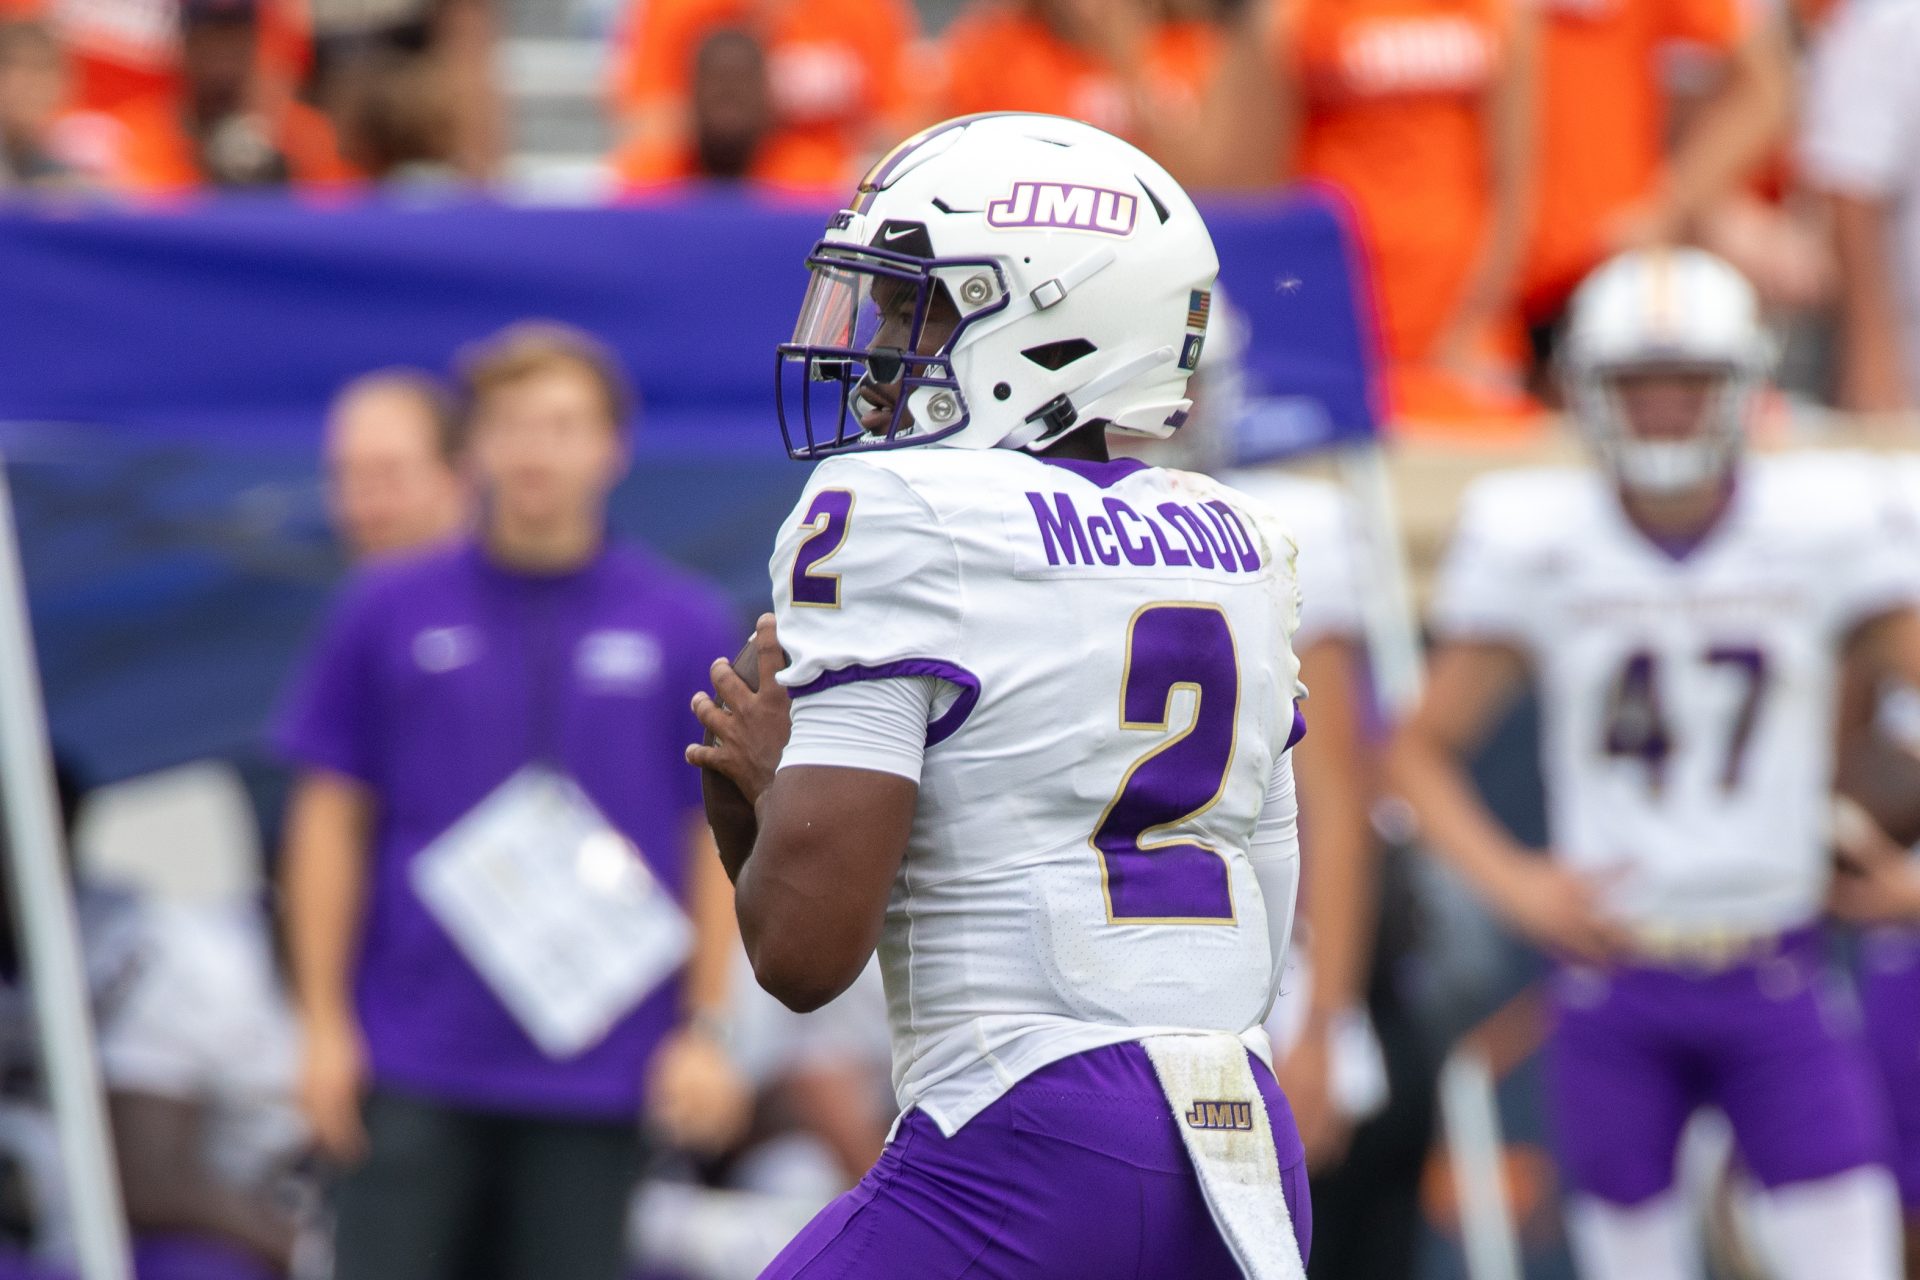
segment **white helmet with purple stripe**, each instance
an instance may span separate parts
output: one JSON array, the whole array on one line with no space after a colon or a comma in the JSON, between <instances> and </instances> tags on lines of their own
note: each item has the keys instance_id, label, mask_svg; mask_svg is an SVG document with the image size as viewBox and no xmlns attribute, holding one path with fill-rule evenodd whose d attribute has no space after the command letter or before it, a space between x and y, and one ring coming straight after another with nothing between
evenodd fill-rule
<instances>
[{"instance_id":1,"label":"white helmet with purple stripe","mask_svg":"<svg viewBox=\"0 0 1920 1280\"><path fill-rule=\"evenodd\" d=\"M1598 267L1574 294L1559 359L1569 406L1602 459L1625 487L1649 493L1676 492L1714 481L1731 467L1770 371L1773 344L1762 325L1756 291L1735 268L1705 251L1691 248L1656 248L1625 253ZM1690 420L1650 432L1648 423L1635 422L1625 394L1634 380L1657 376L1695 378L1705 390Z\"/></svg>"},{"instance_id":2,"label":"white helmet with purple stripe","mask_svg":"<svg viewBox=\"0 0 1920 1280\"><path fill-rule=\"evenodd\" d=\"M812 279L792 341L779 347L779 409L789 451L795 457L934 443L957 447L1042 448L1080 424L1099 421L1116 431L1164 439L1184 422L1190 406L1185 385L1200 356L1218 263L1210 236L1192 201L1164 169L1133 146L1084 123L1054 116L1009 113L963 117L926 130L893 150L862 180L852 207L836 214L808 259Z\"/></svg>"}]
</instances>

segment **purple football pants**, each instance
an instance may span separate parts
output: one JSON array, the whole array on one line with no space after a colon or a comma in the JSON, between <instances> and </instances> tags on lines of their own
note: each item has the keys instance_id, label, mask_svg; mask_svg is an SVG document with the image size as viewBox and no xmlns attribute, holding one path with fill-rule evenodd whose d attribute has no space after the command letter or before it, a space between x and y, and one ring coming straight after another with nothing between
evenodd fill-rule
<instances>
[{"instance_id":1,"label":"purple football pants","mask_svg":"<svg viewBox=\"0 0 1920 1280\"><path fill-rule=\"evenodd\" d=\"M1871 933L1863 942L1859 980L1867 1040L1882 1078L1893 1119L1896 1148L1893 1166L1899 1181L1902 1200L1910 1216L1920 1215L1920 931L1888 931Z\"/></svg>"},{"instance_id":2,"label":"purple football pants","mask_svg":"<svg viewBox=\"0 0 1920 1280\"><path fill-rule=\"evenodd\" d=\"M920 1111L909 1112L878 1162L858 1186L824 1209L762 1275L762 1280L1031 1280L1237 1280L1241 1273L1212 1222L1173 1116L1143 1048L1131 1042L1075 1055L1029 1075L949 1139ZM1310 1213L1303 1153L1289 1107L1266 1065L1252 1064L1274 1130L1284 1192L1304 1257L1310 1237Z\"/></svg>"},{"instance_id":3,"label":"purple football pants","mask_svg":"<svg viewBox=\"0 0 1920 1280\"><path fill-rule=\"evenodd\" d=\"M134 1280L274 1280L279 1273L271 1266L236 1246L215 1240L185 1235L143 1233L134 1240Z\"/></svg>"},{"instance_id":4,"label":"purple football pants","mask_svg":"<svg viewBox=\"0 0 1920 1280\"><path fill-rule=\"evenodd\" d=\"M1767 957L1708 974L1631 965L1604 972L1568 966L1553 979L1557 1020L1548 1048L1548 1088L1561 1159L1571 1188L1619 1205L1635 1206L1672 1186L1678 1141L1689 1116L1701 1106L1718 1106L1728 1117L1745 1166L1767 1188L1822 1178L1887 1159L1885 1107L1862 1038L1827 996L1820 935L1811 929L1784 936Z\"/></svg>"}]
</instances>

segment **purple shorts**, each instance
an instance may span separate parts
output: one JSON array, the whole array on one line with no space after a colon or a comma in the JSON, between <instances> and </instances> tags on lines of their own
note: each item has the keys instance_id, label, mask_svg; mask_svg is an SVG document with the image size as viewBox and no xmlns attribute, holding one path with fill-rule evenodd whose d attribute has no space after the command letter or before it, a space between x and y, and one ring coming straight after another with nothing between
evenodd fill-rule
<instances>
[{"instance_id":1,"label":"purple shorts","mask_svg":"<svg viewBox=\"0 0 1920 1280\"><path fill-rule=\"evenodd\" d=\"M1216 1231L1175 1122L1144 1049L1131 1042L1078 1054L1032 1073L949 1139L922 1112L910 1112L874 1167L858 1186L824 1209L762 1274L762 1280L955 1280L1112 1280L1116 1277L1180 1277L1184 1280L1236 1280L1241 1273ZM1256 1061L1253 1070L1273 1126L1293 1226L1304 1257L1311 1227L1303 1153L1288 1105L1268 1068Z\"/></svg>"},{"instance_id":2,"label":"purple shorts","mask_svg":"<svg viewBox=\"0 0 1920 1280\"><path fill-rule=\"evenodd\" d=\"M1903 1202L1910 1215L1920 1214L1920 932L1887 930L1870 933L1862 944L1859 981L1867 1041L1882 1077L1892 1115L1896 1146L1894 1164Z\"/></svg>"},{"instance_id":3,"label":"purple shorts","mask_svg":"<svg viewBox=\"0 0 1920 1280\"><path fill-rule=\"evenodd\" d=\"M134 1241L133 1256L135 1280L274 1280L279 1273L264 1261L237 1247L217 1240L181 1234L142 1233Z\"/></svg>"},{"instance_id":4,"label":"purple shorts","mask_svg":"<svg viewBox=\"0 0 1920 1280\"><path fill-rule=\"evenodd\" d=\"M1856 1167L1886 1162L1886 1110L1864 1045L1850 1014L1828 997L1820 933L1809 929L1783 937L1769 957L1708 974L1633 965L1605 972L1568 966L1554 976L1556 1024L1548 1046L1548 1089L1561 1158L1570 1187L1614 1204L1636 1205L1671 1187L1679 1137L1692 1112L1713 1105L1727 1114L1746 1168L1766 1187L1824 1178Z\"/></svg>"},{"instance_id":5,"label":"purple shorts","mask_svg":"<svg viewBox=\"0 0 1920 1280\"><path fill-rule=\"evenodd\" d=\"M74 1273L64 1268L38 1261L8 1249L0 1249L0 1280L78 1280Z\"/></svg>"}]
</instances>

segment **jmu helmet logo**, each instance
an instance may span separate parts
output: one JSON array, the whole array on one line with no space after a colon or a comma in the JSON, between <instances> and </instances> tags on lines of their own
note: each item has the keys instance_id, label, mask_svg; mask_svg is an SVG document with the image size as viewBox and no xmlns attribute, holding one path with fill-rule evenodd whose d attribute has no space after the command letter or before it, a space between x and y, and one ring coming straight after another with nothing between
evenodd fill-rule
<instances>
[{"instance_id":1,"label":"jmu helmet logo","mask_svg":"<svg viewBox=\"0 0 1920 1280\"><path fill-rule=\"evenodd\" d=\"M994 227L1052 227L1125 237L1131 234L1136 224L1139 201L1137 196L1101 188L1072 184L1024 181L1015 183L1010 196L989 203L986 221Z\"/></svg>"}]
</instances>

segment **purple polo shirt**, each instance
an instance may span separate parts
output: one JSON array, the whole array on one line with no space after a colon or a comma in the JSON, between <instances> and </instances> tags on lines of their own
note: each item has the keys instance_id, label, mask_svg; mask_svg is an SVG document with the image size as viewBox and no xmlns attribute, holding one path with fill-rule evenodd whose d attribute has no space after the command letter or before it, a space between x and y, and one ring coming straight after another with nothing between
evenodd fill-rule
<instances>
[{"instance_id":1,"label":"purple polo shirt","mask_svg":"<svg viewBox=\"0 0 1920 1280\"><path fill-rule=\"evenodd\" d=\"M732 654L744 637L715 587L634 548L609 548L576 573L534 577L494 564L476 544L465 543L369 568L349 580L276 726L275 743L296 765L344 774L370 787L377 801L369 889L355 980L355 996L376 1084L459 1105L521 1113L610 1118L634 1115L647 1059L677 1018L679 982L666 983L591 1049L567 1061L550 1060L530 1039L414 893L407 868L419 852L517 770L542 759L568 772L618 829L634 841L664 885L685 897L688 822L700 802L697 772L684 762L683 749L701 733L688 705L715 657Z\"/></svg>"}]
</instances>

